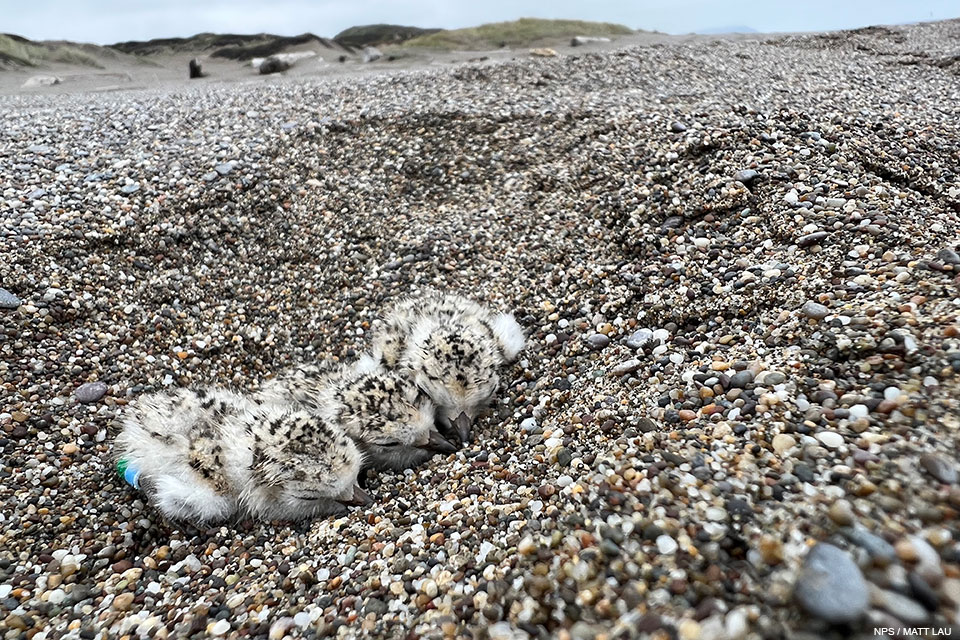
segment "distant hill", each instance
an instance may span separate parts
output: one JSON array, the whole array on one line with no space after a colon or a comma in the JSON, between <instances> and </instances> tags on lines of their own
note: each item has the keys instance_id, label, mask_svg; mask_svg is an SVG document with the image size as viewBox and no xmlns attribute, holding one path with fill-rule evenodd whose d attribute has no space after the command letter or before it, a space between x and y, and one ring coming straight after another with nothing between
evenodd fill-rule
<instances>
[{"instance_id":1,"label":"distant hill","mask_svg":"<svg viewBox=\"0 0 960 640\"><path fill-rule=\"evenodd\" d=\"M606 36L627 35L635 32L628 27L618 24L572 20L552 20L529 18L522 18L514 21L485 24L475 27L452 30L442 30L432 34L417 37L406 41L402 46L452 50L476 50L493 49L510 46L521 47L530 46L546 40L579 36Z\"/></svg>"},{"instance_id":2,"label":"distant hill","mask_svg":"<svg viewBox=\"0 0 960 640\"><path fill-rule=\"evenodd\" d=\"M438 29L422 28L417 27L385 24L374 24L350 27L334 36L333 40L342 45L352 47L374 46L386 44L399 44L416 37L433 34L442 30Z\"/></svg>"},{"instance_id":3,"label":"distant hill","mask_svg":"<svg viewBox=\"0 0 960 640\"><path fill-rule=\"evenodd\" d=\"M93 45L54 41L38 42L12 34L0 34L0 68L32 67L52 63L73 64L98 68L102 67L96 56L101 53L103 48Z\"/></svg>"},{"instance_id":4,"label":"distant hill","mask_svg":"<svg viewBox=\"0 0 960 640\"><path fill-rule=\"evenodd\" d=\"M326 47L335 46L330 40L307 32L297 36L282 36L264 33L256 34L222 34L202 33L186 38L164 38L145 41L130 41L109 45L109 48L137 56L200 52L209 52L210 57L216 57L244 61L259 57L264 57L281 52L288 47L316 42Z\"/></svg>"},{"instance_id":5,"label":"distant hill","mask_svg":"<svg viewBox=\"0 0 960 640\"><path fill-rule=\"evenodd\" d=\"M747 34L752 33L758 33L758 31L748 26L726 26L724 27L715 27L696 31L696 33L706 35L737 33Z\"/></svg>"}]
</instances>

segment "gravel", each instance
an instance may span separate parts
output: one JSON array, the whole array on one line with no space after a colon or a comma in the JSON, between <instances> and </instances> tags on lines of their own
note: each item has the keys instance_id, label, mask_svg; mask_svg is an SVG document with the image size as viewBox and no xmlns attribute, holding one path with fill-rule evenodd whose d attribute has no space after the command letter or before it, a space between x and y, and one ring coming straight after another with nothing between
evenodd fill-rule
<instances>
[{"instance_id":1,"label":"gravel","mask_svg":"<svg viewBox=\"0 0 960 640\"><path fill-rule=\"evenodd\" d=\"M960 21L835 33L705 40L551 57L337 79L278 79L268 85L192 84L181 90L0 98L0 301L9 300L0 311L0 616L10 637L458 637L867 638L873 623L952 625L960 602L959 489L954 481L960 429L960 299L952 239L960 236L960 108L954 52ZM240 522L200 531L165 522L115 474L110 454L117 412L139 393L202 382L249 388L295 362L354 359L380 311L391 301L427 286L456 291L515 312L530 340L469 447L406 473L371 474L365 481L374 503L343 518L296 524ZM103 383L95 400L77 401L87 383Z\"/></svg>"}]
</instances>

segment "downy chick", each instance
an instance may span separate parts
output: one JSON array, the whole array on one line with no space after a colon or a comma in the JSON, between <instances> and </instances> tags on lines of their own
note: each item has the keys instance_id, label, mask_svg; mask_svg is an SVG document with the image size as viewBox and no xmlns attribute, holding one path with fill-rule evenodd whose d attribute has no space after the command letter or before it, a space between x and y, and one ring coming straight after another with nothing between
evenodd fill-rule
<instances>
[{"instance_id":1,"label":"downy chick","mask_svg":"<svg viewBox=\"0 0 960 640\"><path fill-rule=\"evenodd\" d=\"M514 361L525 344L523 331L512 315L507 313L495 313L480 305L459 295L431 292L424 296L403 300L391 309L375 332L371 352L363 356L358 364L360 370L382 367L405 375L437 405L437 424L442 434L449 439L466 443L470 440L472 422L493 397L499 385L498 370L504 365Z\"/></svg>"},{"instance_id":2,"label":"downy chick","mask_svg":"<svg viewBox=\"0 0 960 640\"><path fill-rule=\"evenodd\" d=\"M348 506L368 501L356 482L364 457L342 430L307 412L292 410L273 403L258 403L231 391L220 389L181 390L168 394L141 396L124 417L122 433L117 438L118 456L128 469L135 469L150 500L170 519L190 521L198 524L223 521L235 516L271 519L297 520L322 515L342 515Z\"/></svg>"},{"instance_id":3,"label":"downy chick","mask_svg":"<svg viewBox=\"0 0 960 640\"><path fill-rule=\"evenodd\" d=\"M308 365L288 371L264 386L264 392L271 402L288 402L343 428L365 455L367 466L379 469L403 470L420 464L436 453L447 453L457 450L434 429L435 408L431 400L412 385L399 372L376 367L359 370L348 365L332 371Z\"/></svg>"}]
</instances>

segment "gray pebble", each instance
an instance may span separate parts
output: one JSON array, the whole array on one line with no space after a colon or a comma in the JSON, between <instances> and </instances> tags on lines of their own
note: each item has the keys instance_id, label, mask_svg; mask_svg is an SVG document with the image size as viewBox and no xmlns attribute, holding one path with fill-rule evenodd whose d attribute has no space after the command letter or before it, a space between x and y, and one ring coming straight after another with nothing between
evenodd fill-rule
<instances>
[{"instance_id":1,"label":"gray pebble","mask_svg":"<svg viewBox=\"0 0 960 640\"><path fill-rule=\"evenodd\" d=\"M612 369L611 374L618 376L622 376L637 371L641 366L641 361L637 359L629 359L617 365Z\"/></svg>"},{"instance_id":2,"label":"gray pebble","mask_svg":"<svg viewBox=\"0 0 960 640\"><path fill-rule=\"evenodd\" d=\"M0 288L0 309L17 309L21 304L21 299L5 289Z\"/></svg>"},{"instance_id":3,"label":"gray pebble","mask_svg":"<svg viewBox=\"0 0 960 640\"><path fill-rule=\"evenodd\" d=\"M958 479L958 473L955 465L941 455L933 453L927 453L920 456L919 462L924 469L931 475L939 481L945 484L956 484Z\"/></svg>"},{"instance_id":4,"label":"gray pebble","mask_svg":"<svg viewBox=\"0 0 960 640\"><path fill-rule=\"evenodd\" d=\"M630 348L635 350L641 348L653 338L653 331L647 328L643 328L636 331L626 339L626 345Z\"/></svg>"},{"instance_id":5,"label":"gray pebble","mask_svg":"<svg viewBox=\"0 0 960 640\"><path fill-rule=\"evenodd\" d=\"M828 543L819 543L808 552L804 560L802 568L795 586L794 595L803 608L811 614L833 624L852 622L862 617L869 603L868 586L859 568L848 553Z\"/></svg>"},{"instance_id":6,"label":"gray pebble","mask_svg":"<svg viewBox=\"0 0 960 640\"><path fill-rule=\"evenodd\" d=\"M937 252L937 258L938 260L947 264L955 265L960 264L960 256L957 252L950 248L946 247Z\"/></svg>"},{"instance_id":7,"label":"gray pebble","mask_svg":"<svg viewBox=\"0 0 960 640\"><path fill-rule=\"evenodd\" d=\"M743 389L754 380L754 373L748 370L742 370L730 377L730 388Z\"/></svg>"},{"instance_id":8,"label":"gray pebble","mask_svg":"<svg viewBox=\"0 0 960 640\"><path fill-rule=\"evenodd\" d=\"M821 320L829 314L829 309L823 305L813 301L808 301L803 304L800 310L804 316L818 320Z\"/></svg>"},{"instance_id":9,"label":"gray pebble","mask_svg":"<svg viewBox=\"0 0 960 640\"><path fill-rule=\"evenodd\" d=\"M597 333L589 336L587 339L588 344L594 349L601 349L605 347L610 344L610 339L604 334Z\"/></svg>"},{"instance_id":10,"label":"gray pebble","mask_svg":"<svg viewBox=\"0 0 960 640\"><path fill-rule=\"evenodd\" d=\"M929 615L923 606L909 597L900 594L893 591L876 589L874 599L877 604L899 620L912 625L922 623L927 620Z\"/></svg>"},{"instance_id":11,"label":"gray pebble","mask_svg":"<svg viewBox=\"0 0 960 640\"><path fill-rule=\"evenodd\" d=\"M98 401L107 392L107 385L102 382L98 381L83 384L75 390L74 395L77 401L81 403L92 403Z\"/></svg>"},{"instance_id":12,"label":"gray pebble","mask_svg":"<svg viewBox=\"0 0 960 640\"><path fill-rule=\"evenodd\" d=\"M884 539L874 534L862 526L857 526L852 528L844 530L844 534L852 543L865 550L875 562L884 566L895 560L896 554L894 547Z\"/></svg>"},{"instance_id":13,"label":"gray pebble","mask_svg":"<svg viewBox=\"0 0 960 640\"><path fill-rule=\"evenodd\" d=\"M802 247L806 247L818 244L830 234L824 231L818 231L801 236L797 241L798 246Z\"/></svg>"}]
</instances>

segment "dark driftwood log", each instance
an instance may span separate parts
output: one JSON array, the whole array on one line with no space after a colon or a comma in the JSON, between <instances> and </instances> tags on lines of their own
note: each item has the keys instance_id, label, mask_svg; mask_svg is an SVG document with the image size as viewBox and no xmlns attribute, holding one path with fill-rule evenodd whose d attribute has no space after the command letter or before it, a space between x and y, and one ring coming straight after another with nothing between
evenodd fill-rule
<instances>
[{"instance_id":1,"label":"dark driftwood log","mask_svg":"<svg viewBox=\"0 0 960 640\"><path fill-rule=\"evenodd\" d=\"M190 79L200 78L204 76L202 70L201 65L198 59L195 58L190 60L189 65L189 75Z\"/></svg>"}]
</instances>

